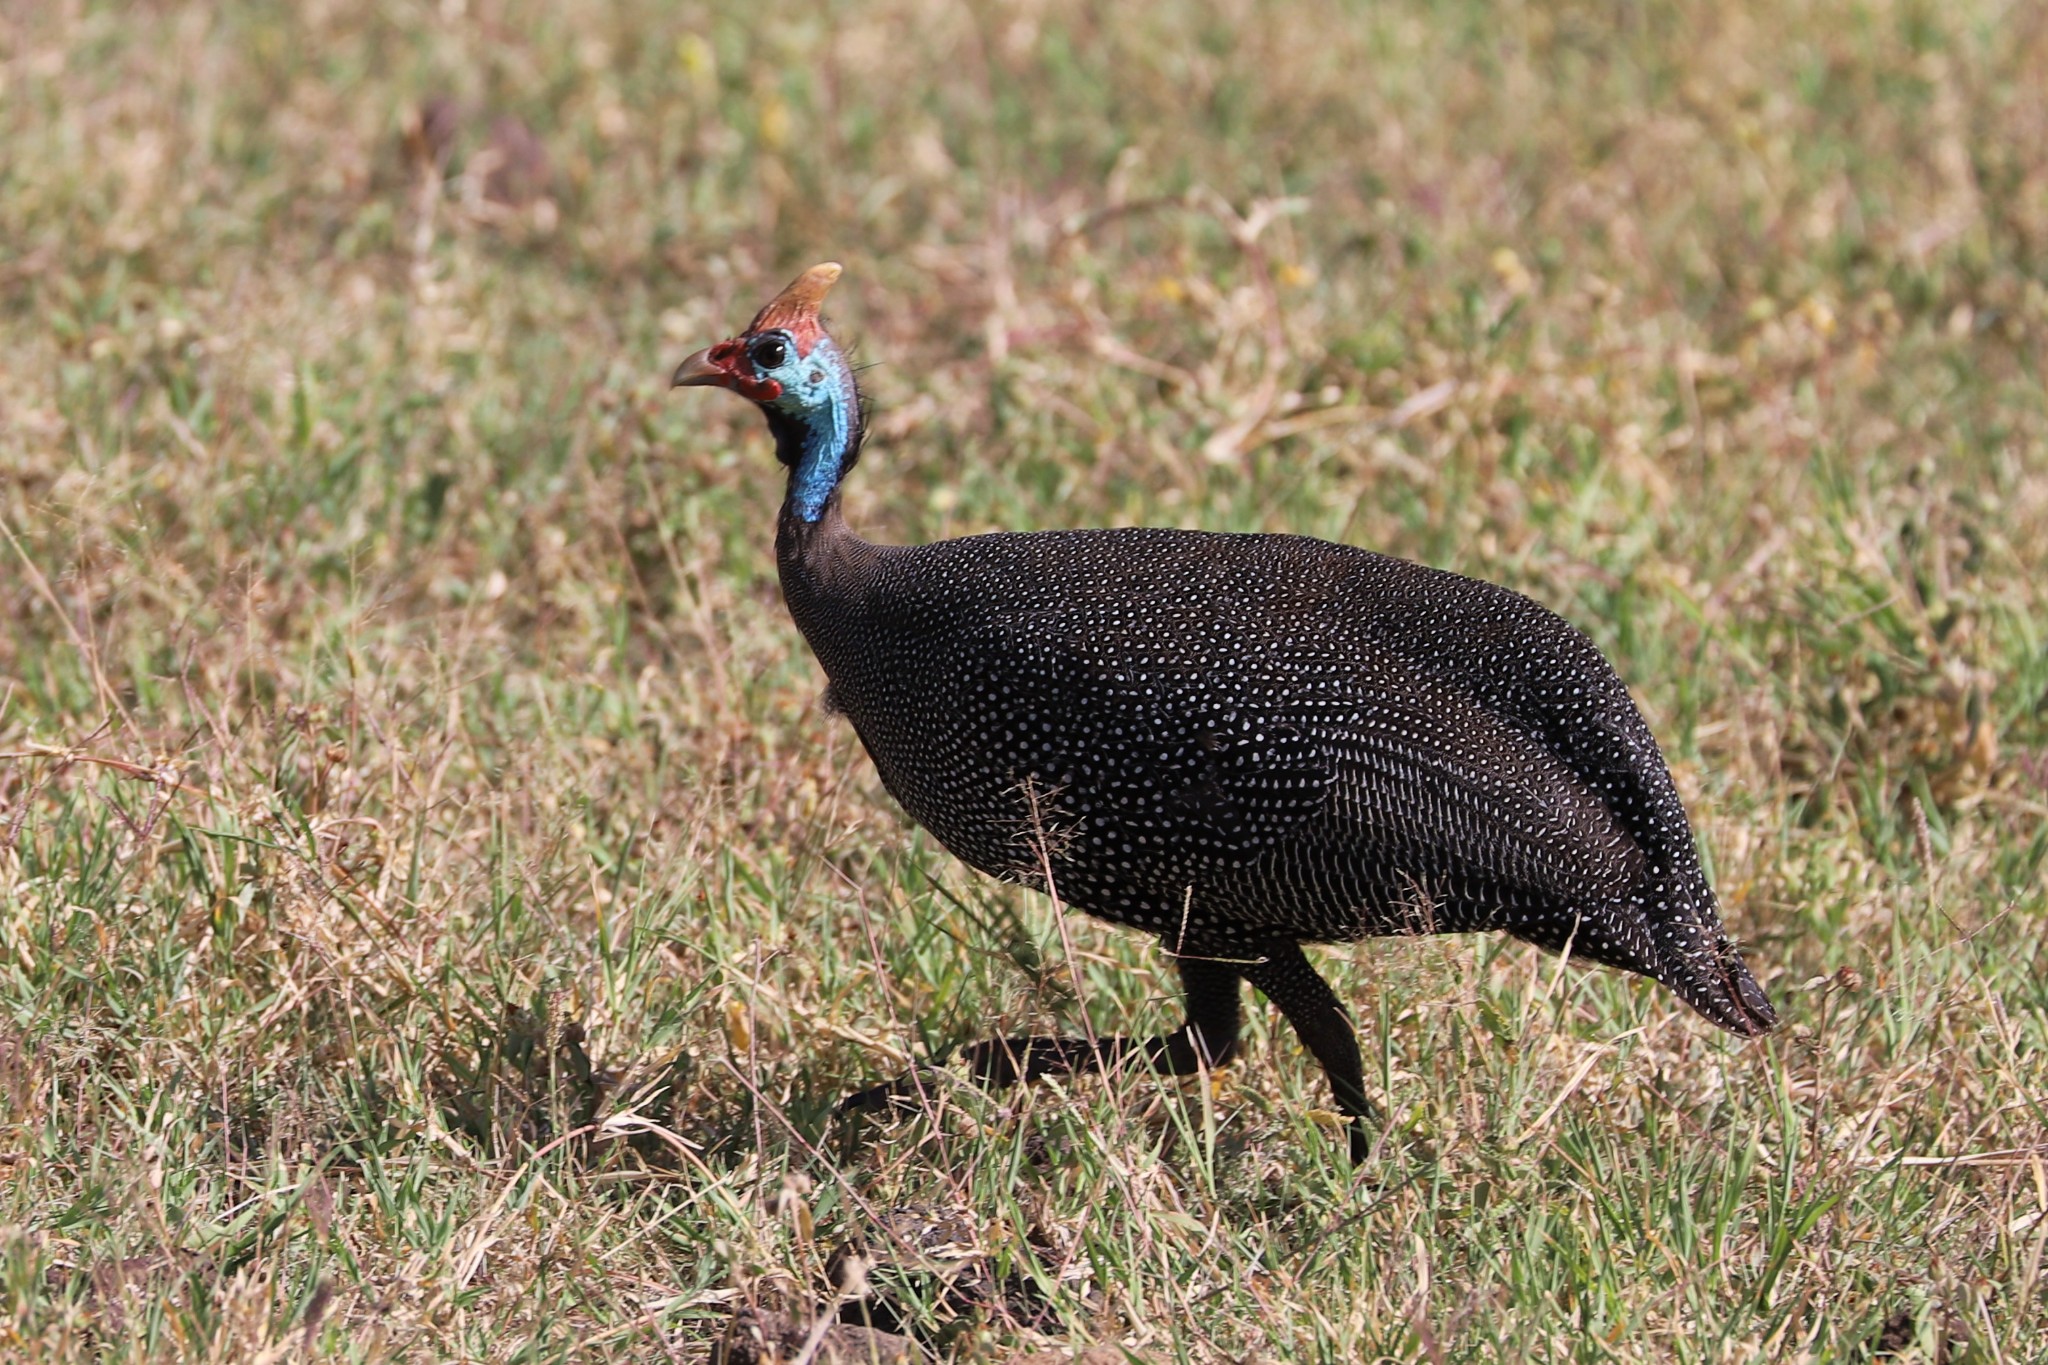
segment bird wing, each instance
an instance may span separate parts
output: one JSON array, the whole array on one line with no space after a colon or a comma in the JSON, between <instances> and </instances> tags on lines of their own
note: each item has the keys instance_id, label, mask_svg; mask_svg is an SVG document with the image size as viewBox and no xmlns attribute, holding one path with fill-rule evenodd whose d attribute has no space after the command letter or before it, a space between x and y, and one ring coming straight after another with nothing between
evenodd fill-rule
<instances>
[{"instance_id":1,"label":"bird wing","mask_svg":"<svg viewBox=\"0 0 2048 1365\"><path fill-rule=\"evenodd\" d=\"M1443 687L1469 697L1478 707L1550 754L1601 802L1641 851L1650 883L1671 883L1670 895L1712 903L1685 813L1655 740L1613 667L1581 631L1526 597L1495 585L1356 551L1343 601L1348 614L1376 643Z\"/></svg>"},{"instance_id":2,"label":"bird wing","mask_svg":"<svg viewBox=\"0 0 2048 1365\"><path fill-rule=\"evenodd\" d=\"M1640 872L1626 891L1655 950L1647 960L1617 945L1594 945L1591 955L1657 976L1716 1022L1748 1037L1769 1030L1777 1017L1718 920L1714 891L1704 874L1688 818L1654 737L1612 666L1586 636L1550 611L1504 588L1353 551L1344 568L1350 612L1380 644L1542 744L1609 813L1640 855Z\"/></svg>"}]
</instances>

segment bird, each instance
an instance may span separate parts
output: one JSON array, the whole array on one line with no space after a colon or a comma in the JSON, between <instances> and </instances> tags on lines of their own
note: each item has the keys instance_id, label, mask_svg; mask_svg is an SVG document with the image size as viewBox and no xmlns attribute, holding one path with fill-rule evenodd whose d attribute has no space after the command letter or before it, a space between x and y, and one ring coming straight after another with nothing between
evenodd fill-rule
<instances>
[{"instance_id":1,"label":"bird","mask_svg":"<svg viewBox=\"0 0 2048 1365\"><path fill-rule=\"evenodd\" d=\"M1180 975L1186 1020L1153 1038L994 1038L963 1049L971 1073L991 1087L1142 1060L1158 1073L1188 1075L1229 1063L1240 1045L1244 983L1276 1005L1326 1075L1356 1164L1368 1160L1375 1117L1351 1017L1302 948L1387 935L1504 931L1539 948L1651 977L1721 1029L1755 1038L1776 1026L1774 1009L1722 925L1687 815L1654 736L1614 669L1586 635L1534 600L1497 585L1355 547L1299 536L1135 527L995 532L918 545L871 544L847 524L840 489L861 456L868 412L852 364L825 328L820 306L843 270L829 261L806 270L762 308L743 332L685 358L671 384L726 388L759 406L788 477L774 544L784 602L826 677L825 705L850 721L890 796L952 854L985 874L1045 890L1094 916L1156 937ZM848 1107L872 1107L904 1092L904 1080L850 1096Z\"/></svg>"}]
</instances>

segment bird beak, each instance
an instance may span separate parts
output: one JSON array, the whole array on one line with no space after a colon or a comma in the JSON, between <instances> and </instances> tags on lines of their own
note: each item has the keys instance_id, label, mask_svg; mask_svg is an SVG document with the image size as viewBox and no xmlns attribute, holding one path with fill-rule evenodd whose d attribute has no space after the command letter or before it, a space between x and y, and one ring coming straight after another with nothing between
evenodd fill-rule
<instances>
[{"instance_id":1,"label":"bird beak","mask_svg":"<svg viewBox=\"0 0 2048 1365\"><path fill-rule=\"evenodd\" d=\"M672 378L672 387L708 386L731 387L733 376L729 369L712 360L710 347L689 355L678 367Z\"/></svg>"}]
</instances>

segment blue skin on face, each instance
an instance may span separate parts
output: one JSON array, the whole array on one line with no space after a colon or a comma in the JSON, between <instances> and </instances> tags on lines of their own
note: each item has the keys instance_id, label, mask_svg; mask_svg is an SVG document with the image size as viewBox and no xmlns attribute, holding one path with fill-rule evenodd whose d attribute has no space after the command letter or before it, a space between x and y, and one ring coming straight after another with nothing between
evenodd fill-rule
<instances>
[{"instance_id":1,"label":"blue skin on face","mask_svg":"<svg viewBox=\"0 0 2048 1365\"><path fill-rule=\"evenodd\" d=\"M799 355L793 338L778 329L749 340L746 354L760 379L776 382L783 392L765 404L797 422L804 435L791 486L791 500L800 519L816 522L843 474L858 420L857 397L850 369L829 337L820 336L807 355ZM762 363L780 355L782 362L772 366Z\"/></svg>"}]
</instances>

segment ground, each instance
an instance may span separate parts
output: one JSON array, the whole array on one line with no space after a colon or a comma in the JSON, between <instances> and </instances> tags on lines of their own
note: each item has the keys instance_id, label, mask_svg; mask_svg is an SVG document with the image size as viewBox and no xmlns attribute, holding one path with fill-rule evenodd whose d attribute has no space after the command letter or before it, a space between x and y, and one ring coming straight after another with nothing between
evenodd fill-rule
<instances>
[{"instance_id":1,"label":"ground","mask_svg":"<svg viewBox=\"0 0 2048 1365\"><path fill-rule=\"evenodd\" d=\"M1103 1345L1145 1360L2027 1361L2048 1358L2048 959L2048 9L1993 0L1007 4L441 0L111 4L0 5L0 1353L17 1360L697 1360L737 1307L814 1321L864 1255L873 1321L972 1359ZM1387 1120L1374 1159L1352 1170L1316 1068L1262 1007L1244 1060L1202 1085L1132 1075L992 1095L941 1072L928 1111L849 1124L834 1100L993 1029L1151 1032L1176 1021L1172 976L1151 944L970 872L907 823L881 788L778 601L769 546L781 481L758 417L737 397L665 387L682 354L727 335L799 268L843 261L830 315L863 362L876 416L848 509L874 538L1134 523L1307 532L1505 582L1565 614L1609 652L1667 749L1733 929L1786 1022L1760 1043L1726 1037L1653 985L1488 937L1377 941L1318 954L1360 1023Z\"/></svg>"}]
</instances>

